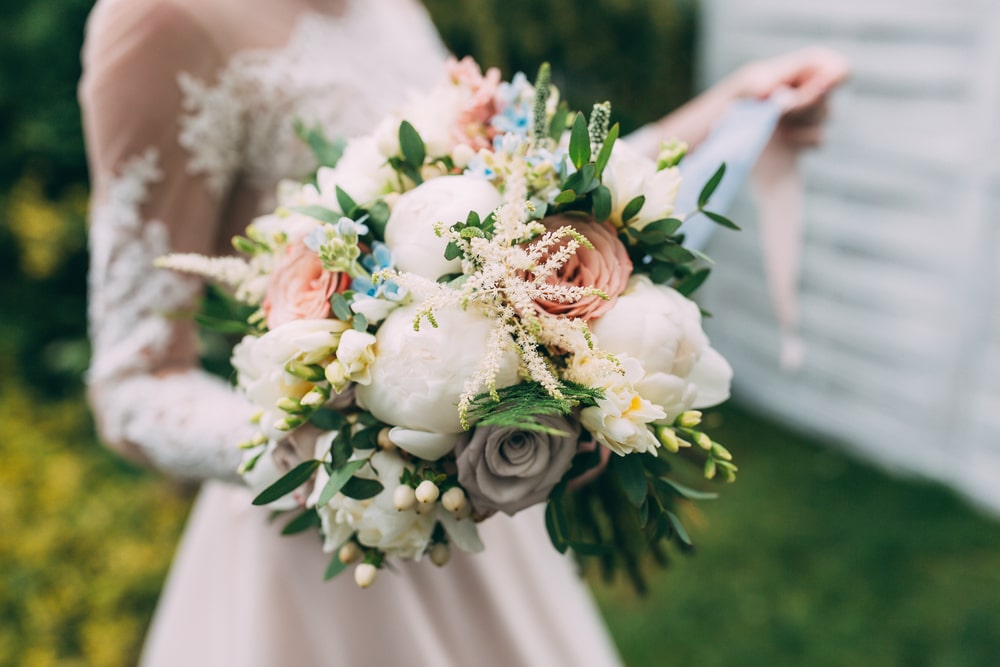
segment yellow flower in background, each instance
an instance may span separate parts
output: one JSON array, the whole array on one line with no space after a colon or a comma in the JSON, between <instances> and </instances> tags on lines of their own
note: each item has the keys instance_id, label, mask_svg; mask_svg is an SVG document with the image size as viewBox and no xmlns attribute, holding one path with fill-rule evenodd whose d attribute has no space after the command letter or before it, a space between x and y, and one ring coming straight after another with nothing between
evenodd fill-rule
<instances>
[{"instance_id":1,"label":"yellow flower in background","mask_svg":"<svg viewBox=\"0 0 1000 667\"><path fill-rule=\"evenodd\" d=\"M28 278L43 279L52 275L68 255L84 245L86 236L85 221L87 206L87 194L83 187L70 188L60 199L53 201L47 198L39 179L26 175L10 190L6 219L7 225L19 243L21 270Z\"/></svg>"}]
</instances>

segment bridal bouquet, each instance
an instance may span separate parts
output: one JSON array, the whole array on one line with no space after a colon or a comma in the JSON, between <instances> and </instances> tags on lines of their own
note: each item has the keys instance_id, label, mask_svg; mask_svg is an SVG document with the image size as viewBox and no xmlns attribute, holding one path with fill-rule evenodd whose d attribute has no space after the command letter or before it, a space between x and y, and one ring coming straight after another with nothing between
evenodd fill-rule
<instances>
[{"instance_id":1,"label":"bridal bouquet","mask_svg":"<svg viewBox=\"0 0 1000 667\"><path fill-rule=\"evenodd\" d=\"M444 565L451 549L483 550L475 525L498 511L509 514L546 502L545 522L555 548L624 565L635 575L640 551L665 540L691 544L678 515L684 503L708 496L674 480L672 460L695 459L706 477L735 478L730 453L700 429L701 408L726 400L732 371L702 333L700 309L687 297L709 274L703 258L682 247L681 218L673 209L683 145L665 145L658 160L647 159L619 140L607 103L595 105L589 116L568 113L544 65L533 85L520 73L508 83L468 59L449 63L447 82L386 118L371 134L332 145L315 132L303 132L325 164L310 183L282 184L277 211L254 220L233 244L246 258L172 255L159 265L209 276L249 307L245 336L231 354L238 389L259 409L241 472L258 494L253 503L284 511L299 510L283 532L321 531L325 550L333 554L328 577L356 562L355 580L369 586L387 559L421 559ZM702 191L697 210L728 227L733 223L704 209L723 172L721 168Z\"/></svg>"}]
</instances>

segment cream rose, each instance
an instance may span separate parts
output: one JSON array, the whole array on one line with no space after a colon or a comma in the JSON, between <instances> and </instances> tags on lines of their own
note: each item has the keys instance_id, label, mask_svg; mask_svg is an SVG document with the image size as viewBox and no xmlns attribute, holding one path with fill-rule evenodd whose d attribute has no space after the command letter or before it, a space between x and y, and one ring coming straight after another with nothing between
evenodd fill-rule
<instances>
[{"instance_id":1,"label":"cream rose","mask_svg":"<svg viewBox=\"0 0 1000 667\"><path fill-rule=\"evenodd\" d=\"M462 432L457 406L467 381L475 375L487 350L487 344L492 322L474 307L464 310L456 306L438 309L434 315L440 327L434 328L425 319L417 332L413 326L418 305L408 305L393 311L376 332L376 357L370 367L372 382L367 385L359 385L356 390L357 404L372 412L380 421L413 430L444 434ZM504 355L496 376L497 387L504 387L518 382L519 356L511 348Z\"/></svg>"},{"instance_id":2,"label":"cream rose","mask_svg":"<svg viewBox=\"0 0 1000 667\"><path fill-rule=\"evenodd\" d=\"M541 220L549 232L567 226L571 227L588 239L594 248L580 247L548 281L554 284L596 288L608 295L608 299L596 295L586 296L574 302L563 302L540 300L536 301L539 307L551 314L567 317L575 317L589 320L599 317L611 308L626 285L633 266L626 250L612 225L608 223L598 223L591 219L582 220L567 215L554 215ZM559 247L566 245L564 241Z\"/></svg>"},{"instance_id":3,"label":"cream rose","mask_svg":"<svg viewBox=\"0 0 1000 667\"><path fill-rule=\"evenodd\" d=\"M273 329L296 320L326 318L330 312L330 298L332 294L346 290L351 285L351 277L345 273L326 271L317 255L299 240L288 245L282 258L278 260L270 279L262 306L268 328Z\"/></svg>"},{"instance_id":4,"label":"cream rose","mask_svg":"<svg viewBox=\"0 0 1000 667\"><path fill-rule=\"evenodd\" d=\"M501 196L494 186L482 179L466 175L453 175L433 179L402 195L394 205L385 230L385 241L392 251L396 267L401 271L414 273L433 280L445 274L461 272L461 263L459 259L448 260L443 256L448 242L436 234L435 227L439 222L447 226L466 220L471 210L484 217L501 204Z\"/></svg>"},{"instance_id":5,"label":"cream rose","mask_svg":"<svg viewBox=\"0 0 1000 667\"><path fill-rule=\"evenodd\" d=\"M639 394L664 410L667 416L662 421L669 424L682 412L691 408L709 407L728 399L732 373L730 366L711 346L701 327L701 317L698 306L671 288L655 284L645 275L631 277L627 288L613 308L603 317L590 324L600 349L618 355L628 355L640 360L645 373L635 386Z\"/></svg>"},{"instance_id":6,"label":"cream rose","mask_svg":"<svg viewBox=\"0 0 1000 667\"><path fill-rule=\"evenodd\" d=\"M630 227L641 229L646 225L656 220L669 217L674 214L674 206L680 182L680 171L676 168L670 168L657 171L656 163L642 155L623 141L616 141L602 179L604 185L608 187L612 196L612 212L609 220L617 229L624 225L623 214L626 207L637 196L645 196L645 202L635 218L629 223Z\"/></svg>"}]
</instances>

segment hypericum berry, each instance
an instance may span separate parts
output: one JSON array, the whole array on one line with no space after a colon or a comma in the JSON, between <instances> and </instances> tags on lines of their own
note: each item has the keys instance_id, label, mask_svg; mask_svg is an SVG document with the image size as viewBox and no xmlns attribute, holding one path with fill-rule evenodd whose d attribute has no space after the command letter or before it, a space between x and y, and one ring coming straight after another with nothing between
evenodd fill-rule
<instances>
[{"instance_id":1,"label":"hypericum berry","mask_svg":"<svg viewBox=\"0 0 1000 667\"><path fill-rule=\"evenodd\" d=\"M392 451L396 449L396 445L389 437L390 428L386 427L380 430L378 434L377 443L380 448L385 451Z\"/></svg>"},{"instance_id":2,"label":"hypericum berry","mask_svg":"<svg viewBox=\"0 0 1000 667\"><path fill-rule=\"evenodd\" d=\"M367 563L361 563L354 569L354 576L356 584L362 588L367 588L373 584L377 576L378 570L374 565Z\"/></svg>"},{"instance_id":3,"label":"hypericum berry","mask_svg":"<svg viewBox=\"0 0 1000 667\"><path fill-rule=\"evenodd\" d=\"M450 547L445 543L440 543L440 542L433 545L429 553L430 560L436 565L440 567L445 565L450 558Z\"/></svg>"},{"instance_id":4,"label":"hypericum berry","mask_svg":"<svg viewBox=\"0 0 1000 667\"><path fill-rule=\"evenodd\" d=\"M459 513L467 504L467 499L463 490L458 487L452 487L445 492L441 498L441 504L448 512Z\"/></svg>"},{"instance_id":5,"label":"hypericum berry","mask_svg":"<svg viewBox=\"0 0 1000 667\"><path fill-rule=\"evenodd\" d=\"M417 486L415 492L416 498L418 502L426 504L433 503L437 500L440 495L440 489L432 480L425 480Z\"/></svg>"},{"instance_id":6,"label":"hypericum berry","mask_svg":"<svg viewBox=\"0 0 1000 667\"><path fill-rule=\"evenodd\" d=\"M351 541L344 544L340 549L338 553L338 556L341 562L345 564L350 564L360 559L363 555L361 550L357 543Z\"/></svg>"},{"instance_id":7,"label":"hypericum berry","mask_svg":"<svg viewBox=\"0 0 1000 667\"><path fill-rule=\"evenodd\" d=\"M412 487L404 484L397 487L393 494L393 502L398 511L406 511L414 508L417 503L417 497Z\"/></svg>"}]
</instances>

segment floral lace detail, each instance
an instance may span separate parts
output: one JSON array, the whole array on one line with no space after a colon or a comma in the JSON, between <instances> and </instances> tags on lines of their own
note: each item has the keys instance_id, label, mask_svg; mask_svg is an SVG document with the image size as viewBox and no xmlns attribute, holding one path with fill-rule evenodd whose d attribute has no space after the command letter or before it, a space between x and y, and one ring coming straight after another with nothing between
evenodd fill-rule
<instances>
[{"instance_id":1,"label":"floral lace detail","mask_svg":"<svg viewBox=\"0 0 1000 667\"><path fill-rule=\"evenodd\" d=\"M174 339L174 324L164 314L188 308L202 288L197 280L170 272L153 270L153 260L170 251L167 227L158 221L142 221L141 208L149 196L150 186L162 178L155 148L125 162L116 178L109 183L105 201L94 209L91 222L91 251L89 319L94 350L88 379L105 439L139 451L151 463L180 477L214 477L235 479L241 453L236 447L241 436L250 437L251 406L223 382L194 370L160 377L152 374L163 362Z\"/></svg>"},{"instance_id":2,"label":"floral lace detail","mask_svg":"<svg viewBox=\"0 0 1000 667\"><path fill-rule=\"evenodd\" d=\"M314 13L304 13L284 48L243 50L230 59L211 84L184 72L178 74L185 112L181 119L180 143L190 154L188 171L205 176L214 193L221 196L237 174L245 177L249 185L264 191L283 178L303 178L317 166L306 145L296 137L293 120L311 127L325 128L330 135L352 136L371 130L372 121L403 100L409 90L431 85L441 71L436 66L446 54L420 4L407 0L354 1L344 16L332 17ZM393 60L385 66L374 60L380 54ZM366 48L358 49L358 35L366 35Z\"/></svg>"}]
</instances>

